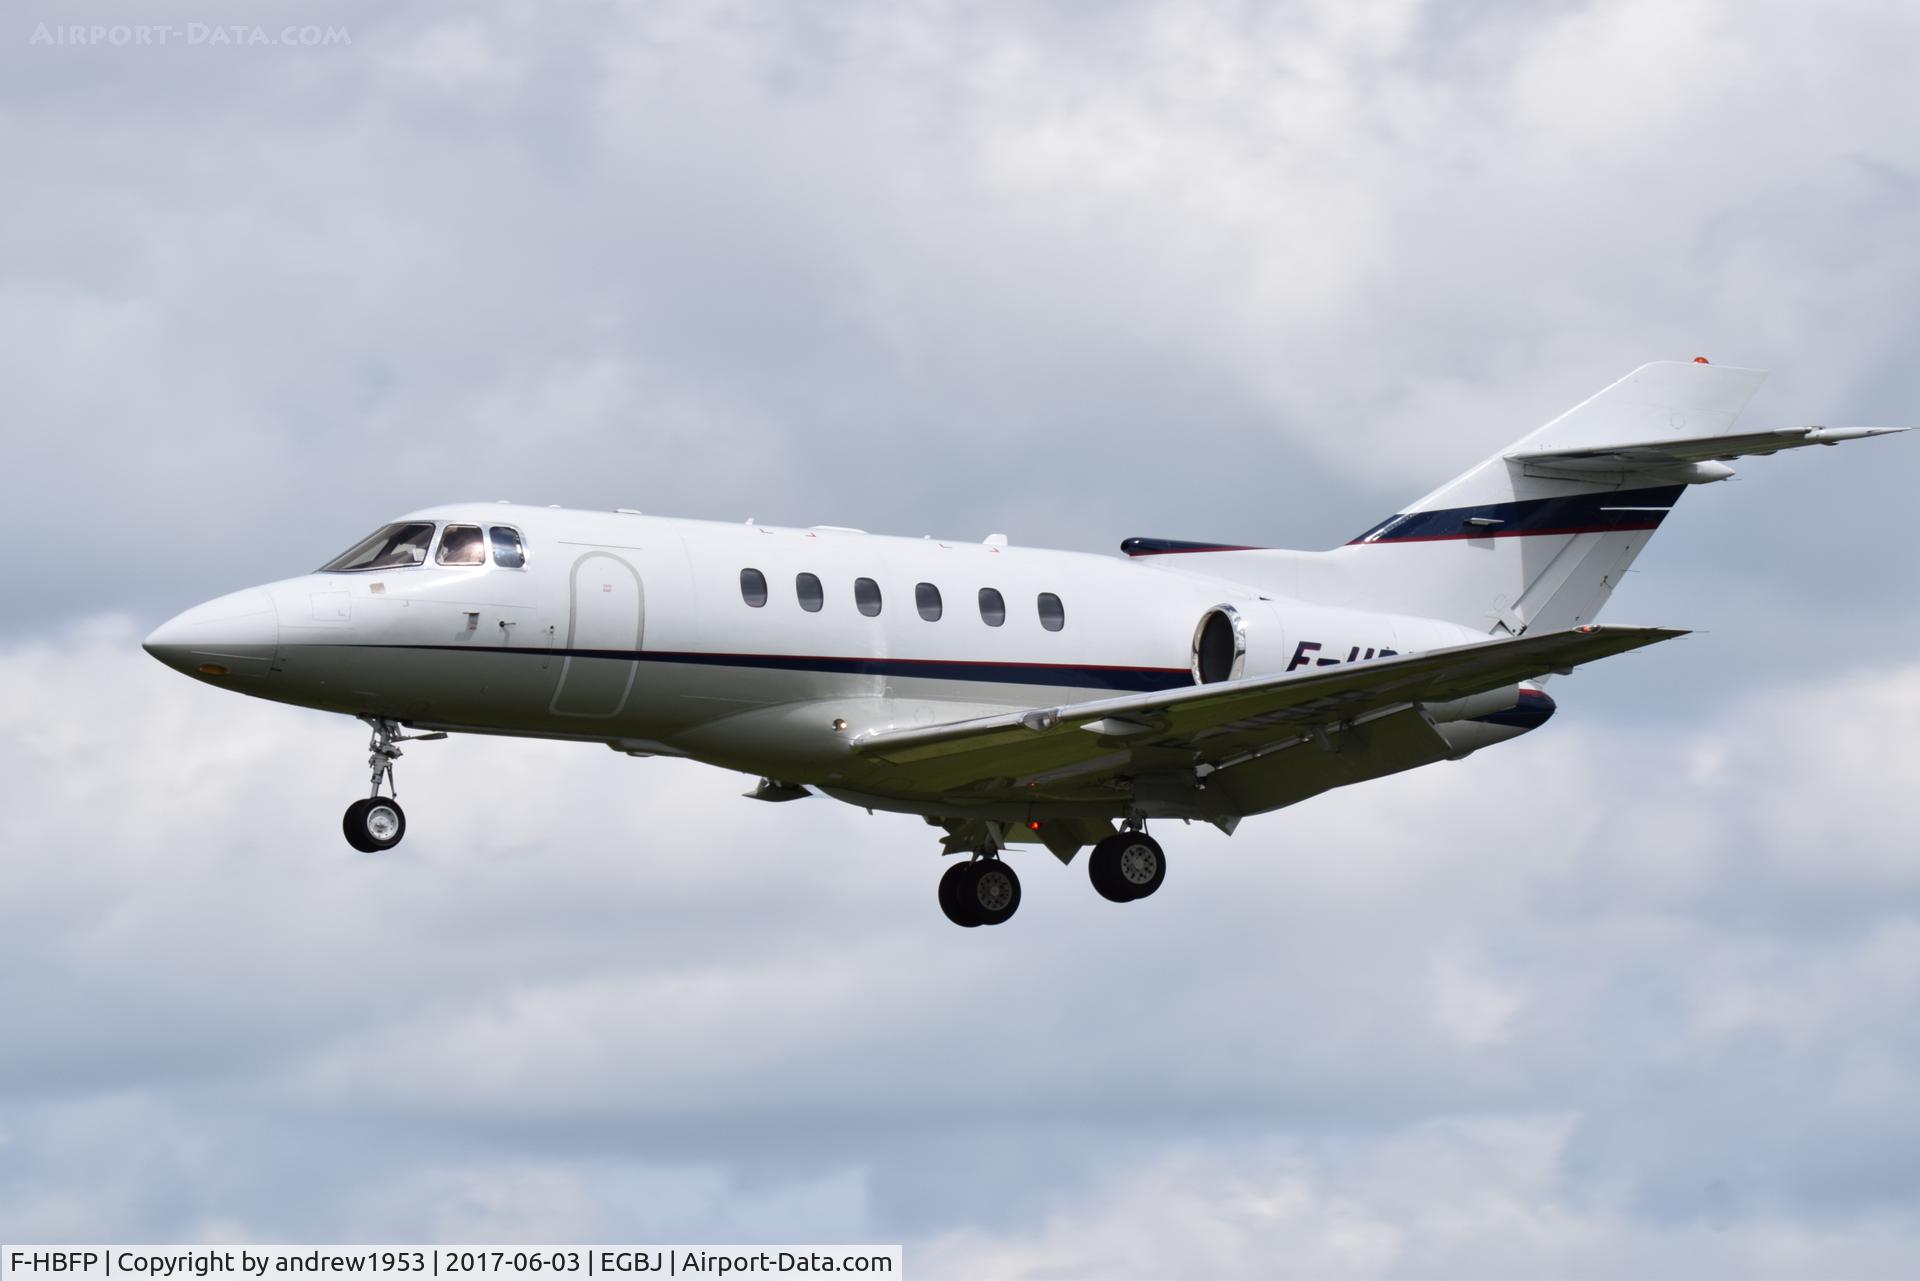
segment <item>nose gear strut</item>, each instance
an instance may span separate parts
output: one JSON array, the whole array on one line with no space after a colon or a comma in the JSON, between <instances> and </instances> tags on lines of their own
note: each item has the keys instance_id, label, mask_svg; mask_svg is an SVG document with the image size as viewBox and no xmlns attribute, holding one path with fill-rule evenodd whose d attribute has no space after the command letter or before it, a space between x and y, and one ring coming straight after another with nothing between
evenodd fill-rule
<instances>
[{"instance_id":1,"label":"nose gear strut","mask_svg":"<svg viewBox=\"0 0 1920 1281\"><path fill-rule=\"evenodd\" d=\"M354 848L369 853L384 851L398 844L405 834L406 818L398 802L393 769L394 763L403 753L398 744L402 742L440 740L448 736L443 732L409 735L403 733L398 722L386 717L360 716L370 728L369 755L370 787L369 796L350 805L343 816L343 835ZM382 795L383 784L388 795Z\"/></svg>"}]
</instances>

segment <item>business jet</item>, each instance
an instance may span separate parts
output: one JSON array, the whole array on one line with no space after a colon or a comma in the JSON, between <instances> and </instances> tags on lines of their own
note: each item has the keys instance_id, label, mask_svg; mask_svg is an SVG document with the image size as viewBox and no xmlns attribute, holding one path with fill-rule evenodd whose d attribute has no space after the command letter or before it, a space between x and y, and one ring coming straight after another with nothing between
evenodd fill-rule
<instances>
[{"instance_id":1,"label":"business jet","mask_svg":"<svg viewBox=\"0 0 1920 1281\"><path fill-rule=\"evenodd\" d=\"M1093 890L1114 903L1146 899L1162 886L1168 863L1150 820L1208 821L1230 834L1240 821L1339 787L1470 754L1534 731L1555 713L1548 677L1684 634L1669 628L1596 625L1595 616L1686 489L1732 476L1728 460L1905 429L1800 427L1736 433L1733 423L1766 375L1698 360L1650 363L1332 551L1307 552L1133 536L1117 558L983 541L882 537L843 527L782 528L505 504L454 504L400 516L315 571L198 604L154 630L143 648L183 674L242 694L355 716L371 727L369 791L342 818L346 841L367 854L394 848L408 829L393 778L402 743L475 733L592 742L635 757L684 757L759 777L749 797L781 803L821 795L873 810L919 815L943 831L939 905L961 927L1003 924L1021 904L1020 879L1002 855L1013 845L1040 845L1067 864L1085 847Z\"/></svg>"}]
</instances>

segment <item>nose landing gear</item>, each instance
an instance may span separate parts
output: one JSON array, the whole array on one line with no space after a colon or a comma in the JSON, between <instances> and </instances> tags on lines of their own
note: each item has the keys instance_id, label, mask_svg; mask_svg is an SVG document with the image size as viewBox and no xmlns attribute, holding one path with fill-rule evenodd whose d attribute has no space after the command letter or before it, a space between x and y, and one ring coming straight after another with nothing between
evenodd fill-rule
<instances>
[{"instance_id":1,"label":"nose landing gear","mask_svg":"<svg viewBox=\"0 0 1920 1281\"><path fill-rule=\"evenodd\" d=\"M367 853L381 852L397 846L407 830L405 814L398 802L393 777L393 762L403 754L397 744L406 741L430 741L447 738L444 732L405 736L397 722L386 718L364 716L359 718L368 724L372 733L369 745L370 796L352 803L344 813L342 822L344 838L357 850ZM389 795L382 796L383 784Z\"/></svg>"}]
</instances>

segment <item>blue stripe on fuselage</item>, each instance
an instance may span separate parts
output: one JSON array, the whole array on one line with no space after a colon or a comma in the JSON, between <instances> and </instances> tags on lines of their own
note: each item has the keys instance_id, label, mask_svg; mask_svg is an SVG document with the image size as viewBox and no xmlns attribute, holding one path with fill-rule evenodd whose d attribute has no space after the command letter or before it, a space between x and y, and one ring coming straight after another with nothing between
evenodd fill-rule
<instances>
[{"instance_id":1,"label":"blue stripe on fuselage","mask_svg":"<svg viewBox=\"0 0 1920 1281\"><path fill-rule=\"evenodd\" d=\"M1624 491L1616 491L1398 514L1383 521L1356 538L1348 545L1640 530L1655 529L1686 488L1685 484ZM1482 525L1469 524L1474 519L1499 523Z\"/></svg>"},{"instance_id":2,"label":"blue stripe on fuselage","mask_svg":"<svg viewBox=\"0 0 1920 1281\"><path fill-rule=\"evenodd\" d=\"M369 646L373 648L555 657L570 657L833 674L1082 688L1126 692L1155 692L1191 686L1194 682L1189 670L1109 666L802 655L784 655L571 648L478 648L461 645L400 645Z\"/></svg>"},{"instance_id":3,"label":"blue stripe on fuselage","mask_svg":"<svg viewBox=\"0 0 1920 1281\"><path fill-rule=\"evenodd\" d=\"M1245 545L1200 542L1148 537L1129 537L1121 543L1121 551L1130 557L1159 555L1260 550L1262 549Z\"/></svg>"}]
</instances>

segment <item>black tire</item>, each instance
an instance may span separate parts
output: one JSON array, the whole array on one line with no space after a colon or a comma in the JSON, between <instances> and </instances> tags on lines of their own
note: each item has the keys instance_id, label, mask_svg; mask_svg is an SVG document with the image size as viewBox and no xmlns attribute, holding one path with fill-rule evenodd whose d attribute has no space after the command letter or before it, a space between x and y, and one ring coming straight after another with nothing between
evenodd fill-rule
<instances>
[{"instance_id":1,"label":"black tire","mask_svg":"<svg viewBox=\"0 0 1920 1281\"><path fill-rule=\"evenodd\" d=\"M1116 845L1117 852L1115 870L1129 900L1148 898L1161 887L1166 874L1166 858L1160 845L1143 832L1121 833L1122 838Z\"/></svg>"},{"instance_id":2,"label":"black tire","mask_svg":"<svg viewBox=\"0 0 1920 1281\"><path fill-rule=\"evenodd\" d=\"M1097 843L1089 857L1089 876L1094 889L1104 898L1117 903L1131 901L1132 894L1121 878L1118 867L1120 847L1123 837L1131 834L1122 833L1110 836Z\"/></svg>"},{"instance_id":3,"label":"black tire","mask_svg":"<svg viewBox=\"0 0 1920 1281\"><path fill-rule=\"evenodd\" d=\"M967 928L977 927L981 922L969 908L973 893L974 863L961 861L948 868L941 878L938 887L938 899L942 911L954 924Z\"/></svg>"},{"instance_id":4,"label":"black tire","mask_svg":"<svg viewBox=\"0 0 1920 1281\"><path fill-rule=\"evenodd\" d=\"M968 892L966 904L981 925L1001 925L1015 914L1021 901L1021 887L1018 876L1010 866L997 858L975 861L971 866L972 876L966 884Z\"/></svg>"},{"instance_id":5,"label":"black tire","mask_svg":"<svg viewBox=\"0 0 1920 1281\"><path fill-rule=\"evenodd\" d=\"M342 821L343 834L348 843L357 850L364 853L374 853L374 847L366 843L368 839L364 823L364 812L371 803L370 799L364 798L353 802L344 813Z\"/></svg>"},{"instance_id":6,"label":"black tire","mask_svg":"<svg viewBox=\"0 0 1920 1281\"><path fill-rule=\"evenodd\" d=\"M362 852L373 853L385 851L397 845L405 835L406 823L404 812L396 800L382 797L362 799L349 806L343 817L343 831L349 843Z\"/></svg>"}]
</instances>

